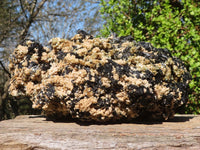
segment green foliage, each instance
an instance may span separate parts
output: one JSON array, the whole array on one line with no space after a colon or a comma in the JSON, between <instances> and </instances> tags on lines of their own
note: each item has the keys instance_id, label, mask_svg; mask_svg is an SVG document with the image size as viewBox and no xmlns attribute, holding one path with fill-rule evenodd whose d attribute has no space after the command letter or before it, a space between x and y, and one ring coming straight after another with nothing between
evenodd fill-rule
<instances>
[{"instance_id":1,"label":"green foliage","mask_svg":"<svg viewBox=\"0 0 200 150\"><path fill-rule=\"evenodd\" d=\"M162 0L143 0L139 1L133 0L109 0L108 2L105 0L101 0L101 13L106 22L102 31L101 30L102 36L107 36L113 32L118 34L118 36L132 35L136 41L146 41L152 43L152 45L158 48L160 47L169 49L172 53L175 56L182 59L188 66L192 76L192 80L190 84L191 92L190 96L189 101L186 108L186 113L200 113L200 6L200 2L193 0Z\"/></svg>"}]
</instances>

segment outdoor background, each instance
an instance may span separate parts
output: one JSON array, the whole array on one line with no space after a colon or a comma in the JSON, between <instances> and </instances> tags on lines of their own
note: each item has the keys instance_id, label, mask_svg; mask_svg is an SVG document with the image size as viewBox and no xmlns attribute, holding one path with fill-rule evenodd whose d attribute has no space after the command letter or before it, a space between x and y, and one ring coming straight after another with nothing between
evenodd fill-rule
<instances>
[{"instance_id":1,"label":"outdoor background","mask_svg":"<svg viewBox=\"0 0 200 150\"><path fill-rule=\"evenodd\" d=\"M174 56L178 57L184 61L190 72L193 78L190 84L190 94L188 103L181 113L191 113L200 114L200 2L197 0L72 0L1 0L0 3L0 120L9 119L21 114L40 114L42 110L33 110L31 107L31 101L26 97L19 97L15 98L9 95L8 90L10 76L8 67L9 61L9 57L16 46L25 40L28 39L34 40L48 47L48 42L52 37L69 38L76 34L77 29L82 29L95 36L102 37L106 37L114 33L120 36L132 35L136 41L144 41L152 43L152 46L166 48L170 50Z\"/></svg>"}]
</instances>

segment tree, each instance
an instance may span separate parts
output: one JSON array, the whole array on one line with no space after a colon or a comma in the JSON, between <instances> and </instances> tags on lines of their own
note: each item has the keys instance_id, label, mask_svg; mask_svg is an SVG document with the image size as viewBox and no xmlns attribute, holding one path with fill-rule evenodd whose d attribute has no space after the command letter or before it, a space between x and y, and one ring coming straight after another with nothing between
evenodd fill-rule
<instances>
[{"instance_id":1,"label":"tree","mask_svg":"<svg viewBox=\"0 0 200 150\"><path fill-rule=\"evenodd\" d=\"M55 37L68 38L72 37L76 33L79 28L82 29L89 31L92 34L98 34L99 30L100 30L101 24L102 19L98 10L99 6L99 2L96 0L76 0L72 1L68 0L62 1L64 0L56 0L54 1L49 1L45 4L44 9L42 9L36 20L30 29L29 36L29 38L32 38L43 43L47 43L51 38Z\"/></svg>"},{"instance_id":2,"label":"tree","mask_svg":"<svg viewBox=\"0 0 200 150\"><path fill-rule=\"evenodd\" d=\"M10 54L16 45L23 41L26 36L31 25L35 20L36 17L44 4L47 0L38 1L36 0L29 1L29 6L25 10L24 5L27 5L27 1L17 0L4 0L0 2L1 7L0 8L1 15L0 16L1 25L0 23L1 28L0 33L0 51L1 49L0 58L0 75L3 80L1 80L0 86L1 90L0 97L0 120L3 119L11 118L20 113L19 109L18 111L19 105L19 103L12 97L8 94L8 87L10 74L6 66L8 65L8 58ZM27 106L27 102L30 103L30 101L25 100L26 98L24 97L20 99L24 102L23 106ZM24 15L25 17L27 19L24 19Z\"/></svg>"},{"instance_id":3,"label":"tree","mask_svg":"<svg viewBox=\"0 0 200 150\"><path fill-rule=\"evenodd\" d=\"M191 91L190 100L187 106L187 113L200 113L200 50L199 52L200 46L200 2L196 0L163 0L165 1L157 0L140 0L142 1L134 0L109 0L108 2L105 0L101 0L101 12L106 22L102 31L101 32L103 36L108 36L112 32L116 33L119 36L132 35L136 41L147 41L151 43L156 47L168 48L174 56L181 58L188 66L190 71L193 78L190 84Z\"/></svg>"},{"instance_id":4,"label":"tree","mask_svg":"<svg viewBox=\"0 0 200 150\"><path fill-rule=\"evenodd\" d=\"M31 104L28 98L22 97L16 99L12 97L8 94L9 72L7 67L9 63L8 59L10 55L16 46L21 43L26 39L31 39L46 45L51 38L55 37L68 38L73 35L79 28L89 30L93 33L98 33L100 26L101 19L98 10L99 1L95 0L81 0L83 1L75 0L74 1L68 0L1 0L0 3L0 119L6 119L11 118L19 114L32 113Z\"/></svg>"},{"instance_id":5,"label":"tree","mask_svg":"<svg viewBox=\"0 0 200 150\"><path fill-rule=\"evenodd\" d=\"M3 51L6 46L6 39L7 39L12 36L13 32L12 34L13 27L18 25L18 22L16 21L14 26L13 20L16 20L17 16L16 9L16 7L12 5L11 6L12 2L8 0L4 0L0 1L0 120L4 117L3 112L3 106L6 95L4 90L4 86L9 77L8 78L7 73L10 74L5 66L4 59L5 61L7 57L8 59L8 53L7 51Z\"/></svg>"}]
</instances>

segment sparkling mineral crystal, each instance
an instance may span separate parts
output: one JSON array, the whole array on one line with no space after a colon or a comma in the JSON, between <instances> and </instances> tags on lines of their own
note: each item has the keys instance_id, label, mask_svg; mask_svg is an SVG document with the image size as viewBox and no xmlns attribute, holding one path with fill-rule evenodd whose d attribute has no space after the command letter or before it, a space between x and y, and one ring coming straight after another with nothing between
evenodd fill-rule
<instances>
[{"instance_id":1,"label":"sparkling mineral crystal","mask_svg":"<svg viewBox=\"0 0 200 150\"><path fill-rule=\"evenodd\" d=\"M79 31L73 38L69 39L53 38L50 42L51 48L44 47L40 44L32 41L27 41L17 47L14 51L10 59L10 71L12 75L9 91L14 96L24 95L30 97L34 108L42 108L46 113L48 119L55 120L63 120L76 119L82 121L94 121L98 122L119 121L130 121L138 117L144 120L148 118L157 119L167 119L173 116L177 109L186 103L188 98L188 92L190 79L190 75L183 63L178 59L173 57L167 49L155 48L150 44L145 42L135 42L131 36L123 37L95 38L84 31Z\"/></svg>"}]
</instances>

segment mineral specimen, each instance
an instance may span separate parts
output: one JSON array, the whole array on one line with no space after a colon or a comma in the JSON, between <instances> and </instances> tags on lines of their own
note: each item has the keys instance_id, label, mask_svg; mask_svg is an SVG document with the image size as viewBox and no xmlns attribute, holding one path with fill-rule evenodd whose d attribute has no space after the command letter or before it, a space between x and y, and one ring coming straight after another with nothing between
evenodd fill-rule
<instances>
[{"instance_id":1,"label":"mineral specimen","mask_svg":"<svg viewBox=\"0 0 200 150\"><path fill-rule=\"evenodd\" d=\"M72 118L84 121L106 122L111 121L130 121L135 118L139 117L145 120L146 118L159 119L167 119L173 116L177 109L186 103L188 98L188 91L190 79L190 75L183 63L179 59L172 57L170 53L167 49L155 48L150 44L145 42L136 42L131 36L123 37L95 38L84 31L80 31L70 40L58 38L54 38L50 40L51 48L44 47L40 44L32 41L27 41L17 47L14 51L10 61L10 71L12 75L9 91L13 96L24 95L29 96L33 103L33 108L40 108L44 109L48 118L54 120L67 120Z\"/></svg>"}]
</instances>

